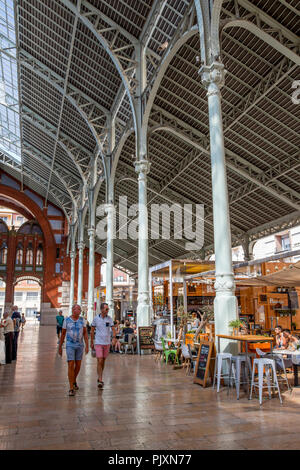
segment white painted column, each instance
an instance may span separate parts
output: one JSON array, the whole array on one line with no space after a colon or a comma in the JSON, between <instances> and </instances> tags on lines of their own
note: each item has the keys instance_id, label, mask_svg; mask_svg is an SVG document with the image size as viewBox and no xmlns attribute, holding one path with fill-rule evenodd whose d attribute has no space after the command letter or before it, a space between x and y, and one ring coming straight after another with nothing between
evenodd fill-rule
<instances>
[{"instance_id":1,"label":"white painted column","mask_svg":"<svg viewBox=\"0 0 300 470\"><path fill-rule=\"evenodd\" d=\"M69 306L69 314L71 315L74 302L74 296L75 276L75 266L76 252L72 250L70 253L71 264L70 269L70 287Z\"/></svg>"},{"instance_id":2,"label":"white painted column","mask_svg":"<svg viewBox=\"0 0 300 470\"><path fill-rule=\"evenodd\" d=\"M114 206L111 202L110 204L106 204L107 222L107 233L106 266L106 301L109 307L109 314L114 320L115 316L114 308L113 291L113 268L114 258L113 254L114 224Z\"/></svg>"},{"instance_id":3,"label":"white painted column","mask_svg":"<svg viewBox=\"0 0 300 470\"><path fill-rule=\"evenodd\" d=\"M70 239L69 237L70 243L70 282L69 303L69 314L71 315L74 302L74 297L75 275L75 263L76 255L75 234L75 226L73 222L70 227Z\"/></svg>"},{"instance_id":4,"label":"white painted column","mask_svg":"<svg viewBox=\"0 0 300 470\"><path fill-rule=\"evenodd\" d=\"M221 103L221 96L220 89L224 82L224 66L220 63L214 63L208 67L204 67L200 70L202 81L207 89L209 117L212 176L213 210L214 232L215 262L216 281L215 286L216 295L214 303L215 327L216 334L229 334L228 322L237 318L237 300L235 294L235 289L234 276L232 266L232 255L229 210L225 156ZM221 351L229 350L230 346L225 340L221 340Z\"/></svg>"},{"instance_id":5,"label":"white painted column","mask_svg":"<svg viewBox=\"0 0 300 470\"><path fill-rule=\"evenodd\" d=\"M131 310L133 307L133 286L129 286L129 306ZM131 281L130 277L129 279L129 283Z\"/></svg>"},{"instance_id":6,"label":"white painted column","mask_svg":"<svg viewBox=\"0 0 300 470\"><path fill-rule=\"evenodd\" d=\"M154 319L153 300L152 293L152 273L150 269L149 272L149 293L150 311L150 322L151 324Z\"/></svg>"},{"instance_id":7,"label":"white painted column","mask_svg":"<svg viewBox=\"0 0 300 470\"><path fill-rule=\"evenodd\" d=\"M169 297L170 315L170 321L172 337L174 337L174 328L173 309L173 286L172 267L172 261L170 261L169 270L169 291L170 295Z\"/></svg>"},{"instance_id":8,"label":"white painted column","mask_svg":"<svg viewBox=\"0 0 300 470\"><path fill-rule=\"evenodd\" d=\"M88 305L87 318L90 324L94 317L94 280L95 258L95 229L96 228L92 227L88 229L89 245L89 266L88 289Z\"/></svg>"},{"instance_id":9,"label":"white painted column","mask_svg":"<svg viewBox=\"0 0 300 470\"><path fill-rule=\"evenodd\" d=\"M77 246L78 246L78 282L77 301L78 305L82 306L82 298L83 278L83 257L85 245L83 242L79 242Z\"/></svg>"},{"instance_id":10,"label":"white painted column","mask_svg":"<svg viewBox=\"0 0 300 470\"><path fill-rule=\"evenodd\" d=\"M183 302L184 312L187 313L188 304L187 303L187 286L185 278L183 281Z\"/></svg>"},{"instance_id":11,"label":"white painted column","mask_svg":"<svg viewBox=\"0 0 300 470\"><path fill-rule=\"evenodd\" d=\"M146 160L140 160L135 163L135 168L138 174L139 211L138 220L139 225L138 250L138 295L137 318L137 326L150 326L150 309L149 286L149 272L148 249L148 222L147 199L147 174L150 168L150 163Z\"/></svg>"}]
</instances>

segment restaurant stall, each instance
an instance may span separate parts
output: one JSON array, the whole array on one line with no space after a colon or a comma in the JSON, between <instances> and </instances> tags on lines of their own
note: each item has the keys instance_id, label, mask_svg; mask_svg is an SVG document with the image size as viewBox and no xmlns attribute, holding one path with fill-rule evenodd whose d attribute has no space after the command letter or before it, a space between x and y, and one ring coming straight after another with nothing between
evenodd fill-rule
<instances>
[{"instance_id":1,"label":"restaurant stall","mask_svg":"<svg viewBox=\"0 0 300 470\"><path fill-rule=\"evenodd\" d=\"M251 334L268 334L279 324L283 327L300 332L300 261L295 261L295 256L300 250L286 254L280 254L264 259L255 260L247 262L237 262L233 264L234 269L239 318ZM213 261L182 260L172 260L150 268L150 273L152 309L152 320L159 319L166 325L170 325L170 334L175 335L179 328L180 320L178 313L180 306L186 314L188 319L188 328L191 328L191 312L196 311L201 313L213 310L213 306L215 294L214 288L215 276ZM187 341L193 342L193 333L186 335ZM211 327L207 334L213 330L213 321Z\"/></svg>"},{"instance_id":2,"label":"restaurant stall","mask_svg":"<svg viewBox=\"0 0 300 470\"><path fill-rule=\"evenodd\" d=\"M193 286L199 283L187 283L185 279L187 276L214 268L214 262L208 261L180 260L175 259L157 265L150 268L150 293L152 308L152 322L159 324L169 325L170 334L175 335L179 328L180 320L178 313L179 307L183 307L183 310L187 313L202 307L204 303L211 305L213 304L213 295L209 296L204 300L201 290ZM214 290L211 289L211 295Z\"/></svg>"}]
</instances>

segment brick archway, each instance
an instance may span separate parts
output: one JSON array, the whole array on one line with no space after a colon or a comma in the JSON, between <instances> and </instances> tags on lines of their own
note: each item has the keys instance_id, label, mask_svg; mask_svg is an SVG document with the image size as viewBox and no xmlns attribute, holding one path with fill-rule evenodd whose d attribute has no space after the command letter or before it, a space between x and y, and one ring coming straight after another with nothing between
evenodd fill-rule
<instances>
[{"instance_id":1,"label":"brick archway","mask_svg":"<svg viewBox=\"0 0 300 470\"><path fill-rule=\"evenodd\" d=\"M3 206L8 208L18 213L24 217L28 220L34 218L33 214L26 208L24 206L17 203L1 195L0 198L0 206Z\"/></svg>"},{"instance_id":2,"label":"brick archway","mask_svg":"<svg viewBox=\"0 0 300 470\"><path fill-rule=\"evenodd\" d=\"M20 208L25 213L29 214L32 218L36 219L40 226L44 236L45 244L43 282L41 288L42 289L41 296L42 304L48 305L48 308L57 307L56 294L57 281L55 273L56 245L54 235L50 224L44 211L31 199L24 193L8 186L0 184L0 200L8 207L9 203L11 208L20 212ZM14 241L13 239L8 255L6 281L6 300L5 305L9 309L13 302L14 282L14 270L15 252Z\"/></svg>"}]
</instances>

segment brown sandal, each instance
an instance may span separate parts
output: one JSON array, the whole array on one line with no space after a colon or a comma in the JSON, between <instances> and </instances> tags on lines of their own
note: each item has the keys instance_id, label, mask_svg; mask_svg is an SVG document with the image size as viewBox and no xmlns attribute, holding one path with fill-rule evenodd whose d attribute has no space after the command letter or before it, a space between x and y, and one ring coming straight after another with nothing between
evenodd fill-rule
<instances>
[{"instance_id":1,"label":"brown sandal","mask_svg":"<svg viewBox=\"0 0 300 470\"><path fill-rule=\"evenodd\" d=\"M75 396L75 391L72 389L70 389L69 392L69 396Z\"/></svg>"}]
</instances>

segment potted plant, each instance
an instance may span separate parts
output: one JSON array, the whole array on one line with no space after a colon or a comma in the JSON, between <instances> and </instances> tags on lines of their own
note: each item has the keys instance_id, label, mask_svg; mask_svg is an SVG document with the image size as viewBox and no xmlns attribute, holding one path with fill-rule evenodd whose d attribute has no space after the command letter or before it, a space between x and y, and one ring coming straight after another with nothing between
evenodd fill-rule
<instances>
[{"instance_id":1,"label":"potted plant","mask_svg":"<svg viewBox=\"0 0 300 470\"><path fill-rule=\"evenodd\" d=\"M243 324L240 320L236 319L238 320L233 320L229 322L228 326L232 329L233 335L238 335L239 329L239 328L243 326Z\"/></svg>"}]
</instances>

